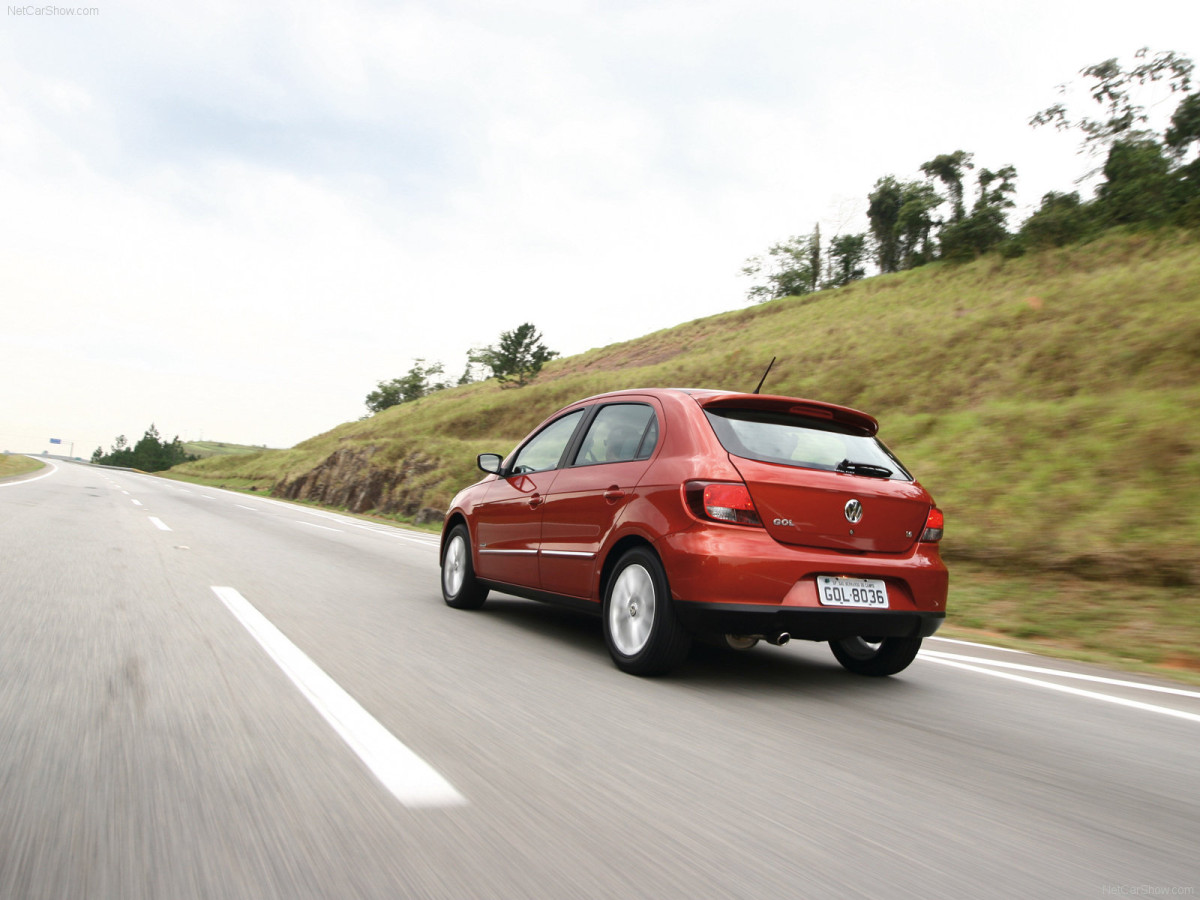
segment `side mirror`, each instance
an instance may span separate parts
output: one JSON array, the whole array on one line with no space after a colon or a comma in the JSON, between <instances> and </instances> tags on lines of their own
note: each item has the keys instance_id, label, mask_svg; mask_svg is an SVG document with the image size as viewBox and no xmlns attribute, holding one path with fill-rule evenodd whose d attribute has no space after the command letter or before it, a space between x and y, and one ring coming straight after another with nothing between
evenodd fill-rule
<instances>
[{"instance_id":1,"label":"side mirror","mask_svg":"<svg viewBox=\"0 0 1200 900\"><path fill-rule=\"evenodd\" d=\"M490 474L500 474L503 458L499 454L491 453L484 453L477 456L477 465L483 471Z\"/></svg>"}]
</instances>

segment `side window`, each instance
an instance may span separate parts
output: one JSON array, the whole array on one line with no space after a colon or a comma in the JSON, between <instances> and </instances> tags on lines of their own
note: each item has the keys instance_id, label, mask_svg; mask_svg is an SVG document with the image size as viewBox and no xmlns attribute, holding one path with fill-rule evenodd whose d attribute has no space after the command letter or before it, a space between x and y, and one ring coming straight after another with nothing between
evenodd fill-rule
<instances>
[{"instance_id":1,"label":"side window","mask_svg":"<svg viewBox=\"0 0 1200 900\"><path fill-rule=\"evenodd\" d=\"M511 468L512 474L524 474L556 468L562 455L584 414L584 410L577 410L554 421L539 432L519 450Z\"/></svg>"},{"instance_id":2,"label":"side window","mask_svg":"<svg viewBox=\"0 0 1200 900\"><path fill-rule=\"evenodd\" d=\"M613 404L602 408L592 422L583 440L574 465L585 465L646 459L651 455L658 439L658 423L653 408L644 404Z\"/></svg>"}]
</instances>

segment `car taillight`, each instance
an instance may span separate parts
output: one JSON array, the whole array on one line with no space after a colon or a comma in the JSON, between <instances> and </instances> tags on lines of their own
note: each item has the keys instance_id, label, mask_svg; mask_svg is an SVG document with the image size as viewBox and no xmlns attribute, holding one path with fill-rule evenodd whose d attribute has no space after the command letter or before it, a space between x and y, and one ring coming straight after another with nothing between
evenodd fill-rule
<instances>
[{"instance_id":1,"label":"car taillight","mask_svg":"<svg viewBox=\"0 0 1200 900\"><path fill-rule=\"evenodd\" d=\"M944 527L944 517L942 511L935 507L930 509L920 540L924 542L935 542L940 541L943 535Z\"/></svg>"},{"instance_id":2,"label":"car taillight","mask_svg":"<svg viewBox=\"0 0 1200 900\"><path fill-rule=\"evenodd\" d=\"M745 484L735 483L689 482L686 486L686 495L689 507L699 517L726 523L761 527L761 522Z\"/></svg>"}]
</instances>

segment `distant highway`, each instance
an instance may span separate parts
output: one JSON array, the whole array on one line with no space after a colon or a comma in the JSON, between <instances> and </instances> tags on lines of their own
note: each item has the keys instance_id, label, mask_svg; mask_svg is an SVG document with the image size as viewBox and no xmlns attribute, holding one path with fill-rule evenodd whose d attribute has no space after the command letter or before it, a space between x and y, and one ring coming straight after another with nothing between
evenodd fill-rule
<instances>
[{"instance_id":1,"label":"distant highway","mask_svg":"<svg viewBox=\"0 0 1200 900\"><path fill-rule=\"evenodd\" d=\"M933 638L904 674L878 681L844 673L824 645L763 646L741 656L701 649L669 679L643 680L621 674L610 664L596 619L497 595L477 614L449 610L439 599L436 538L313 509L125 472L56 461L44 477L0 484L0 899L81 898L448 898L859 898L1094 897L1200 894L1200 690L1103 669Z\"/></svg>"}]
</instances>

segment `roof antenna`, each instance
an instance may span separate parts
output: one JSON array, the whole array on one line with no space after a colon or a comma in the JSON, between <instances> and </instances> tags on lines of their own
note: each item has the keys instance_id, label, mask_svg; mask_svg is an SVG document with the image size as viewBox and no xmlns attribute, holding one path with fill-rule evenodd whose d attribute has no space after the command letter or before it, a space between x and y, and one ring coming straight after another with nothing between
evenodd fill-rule
<instances>
[{"instance_id":1,"label":"roof antenna","mask_svg":"<svg viewBox=\"0 0 1200 900\"><path fill-rule=\"evenodd\" d=\"M753 392L755 394L759 394L762 386L768 374L776 361L776 357L773 356L771 361L768 366L756 388Z\"/></svg>"}]
</instances>

